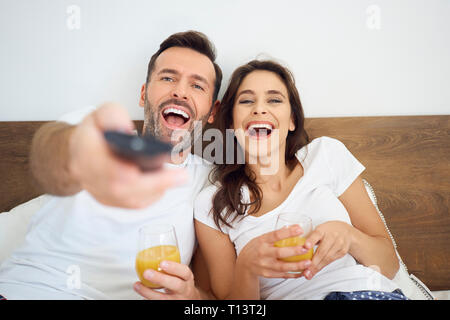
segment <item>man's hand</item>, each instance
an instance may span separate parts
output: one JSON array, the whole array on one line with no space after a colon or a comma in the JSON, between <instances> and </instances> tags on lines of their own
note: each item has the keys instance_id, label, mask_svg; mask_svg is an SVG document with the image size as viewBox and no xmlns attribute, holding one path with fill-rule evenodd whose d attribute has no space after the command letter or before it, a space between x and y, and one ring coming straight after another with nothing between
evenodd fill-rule
<instances>
[{"instance_id":1,"label":"man's hand","mask_svg":"<svg viewBox=\"0 0 450 320\"><path fill-rule=\"evenodd\" d=\"M194 275L188 266L178 263L170 261L162 261L160 264L160 268L165 272L163 273L148 268L144 273L144 277L153 283L165 288L164 292L160 292L146 287L140 282L135 282L134 287L135 291L146 299L155 300L198 300L204 298L208 299L209 297L196 288L194 281Z\"/></svg>"},{"instance_id":2,"label":"man's hand","mask_svg":"<svg viewBox=\"0 0 450 320\"><path fill-rule=\"evenodd\" d=\"M81 188L87 190L100 202L106 205L129 208L142 208L147 206L159 199L167 189L185 181L187 177L185 171L163 169L149 173L142 173L136 164L121 159L113 154L103 137L103 131L108 130L118 130L129 133L135 128L125 108L113 104L105 104L85 118L83 122L75 129L71 137L69 150L70 154L69 170L80 184Z\"/></svg>"},{"instance_id":3,"label":"man's hand","mask_svg":"<svg viewBox=\"0 0 450 320\"><path fill-rule=\"evenodd\" d=\"M125 108L113 103L107 103L100 107L85 118L82 123L76 126L71 126L61 123L52 123L36 134L32 148L32 167L34 175L43 188L45 192L58 195L70 195L84 189L100 202L106 205L134 209L143 208L158 200L168 188L184 183L187 179L187 173L183 170L177 170L161 169L155 172L145 173L141 172L138 166L133 163L120 159L109 148L103 136L104 130L117 130L129 133L133 132L134 126Z\"/></svg>"}]
</instances>

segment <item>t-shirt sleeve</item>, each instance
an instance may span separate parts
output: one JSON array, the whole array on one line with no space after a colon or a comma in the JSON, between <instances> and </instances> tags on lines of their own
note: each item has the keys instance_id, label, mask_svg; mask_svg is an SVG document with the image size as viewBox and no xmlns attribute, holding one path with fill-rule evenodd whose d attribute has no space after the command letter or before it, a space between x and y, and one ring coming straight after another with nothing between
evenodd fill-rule
<instances>
[{"instance_id":1,"label":"t-shirt sleeve","mask_svg":"<svg viewBox=\"0 0 450 320\"><path fill-rule=\"evenodd\" d=\"M347 189L365 169L365 168L353 155L341 141L335 139L326 137L325 140L325 145L327 157L327 161L332 175L332 187L333 191L337 197L341 196Z\"/></svg>"},{"instance_id":2,"label":"t-shirt sleeve","mask_svg":"<svg viewBox=\"0 0 450 320\"><path fill-rule=\"evenodd\" d=\"M82 108L72 111L61 116L57 121L65 122L71 125L76 125L82 122L82 121L89 113L93 112L96 108L95 106L89 106Z\"/></svg>"},{"instance_id":3,"label":"t-shirt sleeve","mask_svg":"<svg viewBox=\"0 0 450 320\"><path fill-rule=\"evenodd\" d=\"M194 203L194 218L198 221L212 228L220 231L216 224L215 224L212 212L210 213L212 206L212 200L214 195L217 190L217 187L213 185L209 185L209 186L203 189L199 194L196 199ZM225 231L223 227L221 232Z\"/></svg>"}]
</instances>

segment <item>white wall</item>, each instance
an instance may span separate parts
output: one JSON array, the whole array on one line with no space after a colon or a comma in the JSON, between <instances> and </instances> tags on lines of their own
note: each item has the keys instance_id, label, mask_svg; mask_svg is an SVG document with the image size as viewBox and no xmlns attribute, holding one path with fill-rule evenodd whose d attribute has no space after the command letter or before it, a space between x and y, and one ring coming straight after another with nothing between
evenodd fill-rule
<instances>
[{"instance_id":1,"label":"white wall","mask_svg":"<svg viewBox=\"0 0 450 320\"><path fill-rule=\"evenodd\" d=\"M107 100L117 101L126 106L134 119L141 119L144 113L138 106L139 89L145 79L148 60L157 49L159 43L172 33L189 29L195 29L206 33L217 47L219 63L224 71L223 93L232 69L262 53L281 60L294 72L307 117L338 116L450 114L450 0L323 0L299 1L277 0L232 1L193 0L189 1L109 0L0 0L0 120L51 120L82 106L95 105ZM81 11L69 11L73 4Z\"/></svg>"}]
</instances>

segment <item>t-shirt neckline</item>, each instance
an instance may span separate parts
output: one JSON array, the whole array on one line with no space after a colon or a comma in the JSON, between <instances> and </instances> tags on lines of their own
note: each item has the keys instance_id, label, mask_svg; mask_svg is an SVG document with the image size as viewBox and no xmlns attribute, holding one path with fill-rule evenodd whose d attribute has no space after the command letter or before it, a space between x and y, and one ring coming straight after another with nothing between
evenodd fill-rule
<instances>
[{"instance_id":1,"label":"t-shirt neckline","mask_svg":"<svg viewBox=\"0 0 450 320\"><path fill-rule=\"evenodd\" d=\"M299 178L294 187L284 201L275 208L264 214L260 216L253 216L246 213L242 218L248 218L252 220L264 220L266 216L269 217L277 213L284 208L286 203L290 200L294 193L299 187L303 180L306 175L307 171L304 163L305 158L300 157L305 155L307 144L300 149L296 152L295 156L302 166L303 170L303 175ZM243 185L241 189L241 194L242 192L245 202L250 202L249 190L247 185Z\"/></svg>"}]
</instances>

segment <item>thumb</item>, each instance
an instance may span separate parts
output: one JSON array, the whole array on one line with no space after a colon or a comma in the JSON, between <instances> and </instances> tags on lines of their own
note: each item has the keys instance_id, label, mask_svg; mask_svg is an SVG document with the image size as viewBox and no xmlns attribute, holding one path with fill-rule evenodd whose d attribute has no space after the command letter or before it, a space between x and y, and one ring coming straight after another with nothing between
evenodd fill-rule
<instances>
[{"instance_id":1,"label":"thumb","mask_svg":"<svg viewBox=\"0 0 450 320\"><path fill-rule=\"evenodd\" d=\"M120 131L125 133L132 134L135 129L133 121L132 121L126 108L116 103L108 102L101 105L97 110L93 112L93 119L96 125L99 129L103 131L108 130L113 130Z\"/></svg>"},{"instance_id":2,"label":"thumb","mask_svg":"<svg viewBox=\"0 0 450 320\"><path fill-rule=\"evenodd\" d=\"M299 236L303 232L300 226L298 225L290 225L292 226L282 228L265 234L264 237L267 242L274 243L280 240L292 237Z\"/></svg>"}]
</instances>

